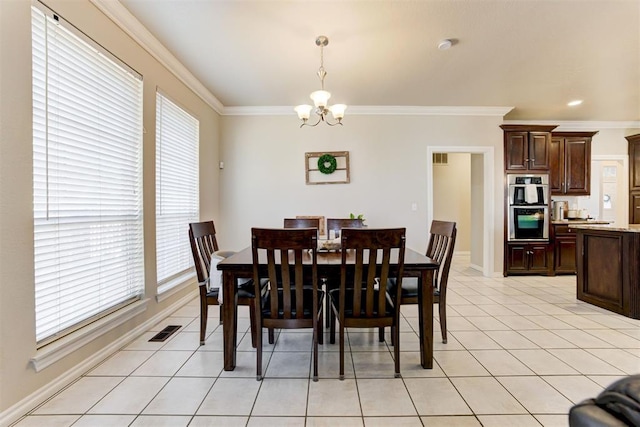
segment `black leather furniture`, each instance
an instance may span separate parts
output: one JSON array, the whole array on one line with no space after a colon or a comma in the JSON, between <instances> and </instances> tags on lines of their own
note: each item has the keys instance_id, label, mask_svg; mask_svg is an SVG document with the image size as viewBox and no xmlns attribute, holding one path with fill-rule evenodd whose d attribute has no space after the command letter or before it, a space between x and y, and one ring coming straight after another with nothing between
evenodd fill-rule
<instances>
[{"instance_id":1,"label":"black leather furniture","mask_svg":"<svg viewBox=\"0 0 640 427\"><path fill-rule=\"evenodd\" d=\"M617 381L609 386L595 398L586 400L572 407L569 413L569 426L574 427L622 427L629 426L640 427L640 375L633 375Z\"/></svg>"}]
</instances>

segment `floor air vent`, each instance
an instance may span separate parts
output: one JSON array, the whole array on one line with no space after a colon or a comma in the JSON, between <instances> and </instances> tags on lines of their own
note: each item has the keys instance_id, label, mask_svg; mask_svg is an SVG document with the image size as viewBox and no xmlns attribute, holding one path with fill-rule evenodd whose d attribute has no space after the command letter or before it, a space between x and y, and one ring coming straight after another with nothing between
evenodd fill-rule
<instances>
[{"instance_id":1,"label":"floor air vent","mask_svg":"<svg viewBox=\"0 0 640 427\"><path fill-rule=\"evenodd\" d=\"M177 331L177 330L181 328L181 325L169 325L150 339L149 342L162 342L164 341Z\"/></svg>"}]
</instances>

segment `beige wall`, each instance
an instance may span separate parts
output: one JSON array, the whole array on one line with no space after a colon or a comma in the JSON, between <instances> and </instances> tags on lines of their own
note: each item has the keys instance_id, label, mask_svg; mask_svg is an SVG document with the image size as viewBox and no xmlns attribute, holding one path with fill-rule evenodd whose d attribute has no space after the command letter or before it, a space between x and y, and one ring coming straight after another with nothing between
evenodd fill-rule
<instances>
[{"instance_id":1,"label":"beige wall","mask_svg":"<svg viewBox=\"0 0 640 427\"><path fill-rule=\"evenodd\" d=\"M219 117L213 110L93 6L88 0L48 0L47 5L142 74L144 81L144 193L145 267L146 297L150 298L146 311L38 373L29 366L29 360L36 355L34 305L32 198L31 83L31 13L29 0L15 1L0 1L0 285L0 421L3 412L91 356L127 332L194 290L194 286L159 303L154 298L156 290L155 257L155 91L158 86L168 96L186 108L200 120L200 140L201 214L203 218L217 218L218 184L218 164Z\"/></svg>"},{"instance_id":2,"label":"beige wall","mask_svg":"<svg viewBox=\"0 0 640 427\"><path fill-rule=\"evenodd\" d=\"M407 226L407 246L421 252L426 248L429 220L427 216L427 147L432 146L492 146L496 152L495 193L502 194L503 177L501 117L437 116L348 116L343 127L298 128L296 116L223 116L221 158L226 163L221 175L221 222L218 229L231 249L240 249L250 244L250 226L280 226L283 217L293 215L345 216L351 212L364 214L370 227ZM316 151L349 151L351 162L351 184L305 185L304 153ZM502 215L497 215L490 231L496 240L493 271L502 271ZM495 201L494 212L502 212L502 199ZM417 211L411 211L411 203L417 203Z\"/></svg>"},{"instance_id":3,"label":"beige wall","mask_svg":"<svg viewBox=\"0 0 640 427\"><path fill-rule=\"evenodd\" d=\"M471 204L472 214L470 220L470 264L476 268L482 270L484 253L483 252L484 211L480 208L484 202L484 173L483 156L478 154L471 154ZM498 211L497 215L501 215L502 211ZM502 193L498 193L499 200Z\"/></svg>"},{"instance_id":4,"label":"beige wall","mask_svg":"<svg viewBox=\"0 0 640 427\"><path fill-rule=\"evenodd\" d=\"M469 253L471 249L471 153L448 153L448 164L444 165L434 164L433 169L434 189L433 210L435 219L456 222L457 234L455 248L455 253L464 252Z\"/></svg>"}]
</instances>

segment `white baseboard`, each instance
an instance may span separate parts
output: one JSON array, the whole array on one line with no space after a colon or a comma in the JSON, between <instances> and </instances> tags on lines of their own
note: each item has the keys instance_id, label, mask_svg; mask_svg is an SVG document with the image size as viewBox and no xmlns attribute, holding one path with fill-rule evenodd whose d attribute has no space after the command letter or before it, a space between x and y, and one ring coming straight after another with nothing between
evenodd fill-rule
<instances>
[{"instance_id":1,"label":"white baseboard","mask_svg":"<svg viewBox=\"0 0 640 427\"><path fill-rule=\"evenodd\" d=\"M468 267L474 270L481 272L483 272L483 267L479 265L473 264L470 263Z\"/></svg>"},{"instance_id":2,"label":"white baseboard","mask_svg":"<svg viewBox=\"0 0 640 427\"><path fill-rule=\"evenodd\" d=\"M0 427L6 427L17 420L28 412L48 399L118 350L131 342L151 327L170 315L193 299L195 294L189 293L165 309L100 350L96 353L82 362L15 404L0 413Z\"/></svg>"}]
</instances>

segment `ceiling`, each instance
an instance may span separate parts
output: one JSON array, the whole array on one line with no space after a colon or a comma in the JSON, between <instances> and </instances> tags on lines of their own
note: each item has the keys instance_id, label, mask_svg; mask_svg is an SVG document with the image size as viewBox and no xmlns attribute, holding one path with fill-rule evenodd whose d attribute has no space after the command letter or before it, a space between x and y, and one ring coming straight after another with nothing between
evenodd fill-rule
<instances>
[{"instance_id":1,"label":"ceiling","mask_svg":"<svg viewBox=\"0 0 640 427\"><path fill-rule=\"evenodd\" d=\"M505 118L509 120L570 121L640 121L640 0L358 0L314 1L290 0L120 0L121 4L143 24L228 110L261 107L288 107L309 102L309 93L321 87L316 73L320 63L320 49L314 44L317 35L327 35L330 44L324 49L325 87L333 94L330 103L345 103L354 111L363 106L394 107L514 107ZM454 39L453 47L438 51L437 44L444 38ZM567 102L582 99L583 105L568 108Z\"/></svg>"}]
</instances>

